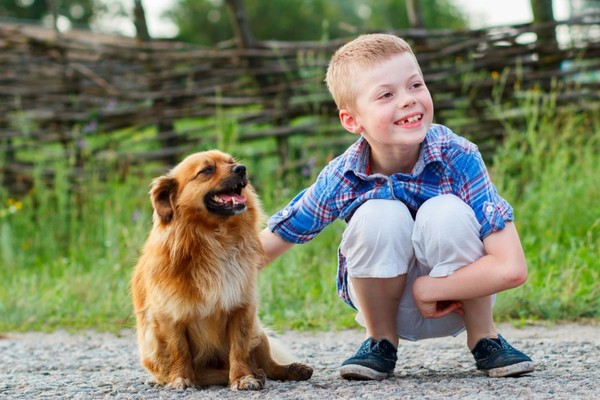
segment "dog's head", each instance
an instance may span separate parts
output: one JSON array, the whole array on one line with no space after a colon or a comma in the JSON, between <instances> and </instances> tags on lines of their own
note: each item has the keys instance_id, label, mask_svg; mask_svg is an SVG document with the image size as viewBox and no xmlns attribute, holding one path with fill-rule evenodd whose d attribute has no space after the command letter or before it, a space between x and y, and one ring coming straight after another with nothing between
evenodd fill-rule
<instances>
[{"instance_id":1,"label":"dog's head","mask_svg":"<svg viewBox=\"0 0 600 400\"><path fill-rule=\"evenodd\" d=\"M174 168L166 175L158 178L153 182L150 195L155 212L155 217L164 225L179 217L188 219L196 217L204 218L211 216L218 218L239 215L255 207L255 194L250 186L245 165L237 163L233 157L217 150L211 150L190 155Z\"/></svg>"}]
</instances>

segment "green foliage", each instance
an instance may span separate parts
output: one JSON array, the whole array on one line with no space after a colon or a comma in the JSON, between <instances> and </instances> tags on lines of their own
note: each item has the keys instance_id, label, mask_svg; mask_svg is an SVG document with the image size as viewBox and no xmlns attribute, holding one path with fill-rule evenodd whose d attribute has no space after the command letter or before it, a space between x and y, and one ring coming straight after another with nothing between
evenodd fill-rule
<instances>
[{"instance_id":1,"label":"green foliage","mask_svg":"<svg viewBox=\"0 0 600 400\"><path fill-rule=\"evenodd\" d=\"M252 32L255 38L262 40L316 40L336 38L353 35L359 32L403 29L409 27L405 0L273 0L271 1L245 1L245 7ZM166 14L179 28L178 40L205 45L212 45L234 37L233 31L226 5L224 0L180 0L177 5ZM425 26L429 28L461 28L466 26L466 19L449 0L423 0L421 6Z\"/></svg>"},{"instance_id":2,"label":"green foliage","mask_svg":"<svg viewBox=\"0 0 600 400\"><path fill-rule=\"evenodd\" d=\"M261 300L260 313L262 321L268 326L290 329L333 329L353 326L354 311L338 299L336 293L336 285L337 247L343 231L343 223L336 223L324 230L317 239L306 244L296 246L283 256L276 260L260 273L260 296Z\"/></svg>"},{"instance_id":3,"label":"green foliage","mask_svg":"<svg viewBox=\"0 0 600 400\"><path fill-rule=\"evenodd\" d=\"M502 295L498 310L504 318L570 320L580 318L598 317L600 308L600 288L597 284L600 274L600 204L597 200L600 196L598 181L600 174L600 125L597 111L583 112L573 107L559 110L556 105L557 91L550 94L534 91L525 94L519 107L527 114L527 128L523 131L509 128L505 144L495 153L493 170L498 188L515 207L516 221L529 265L529 279L525 286ZM496 112L505 112L497 107Z\"/></svg>"},{"instance_id":4,"label":"green foliage","mask_svg":"<svg viewBox=\"0 0 600 400\"><path fill-rule=\"evenodd\" d=\"M114 0L61 0L56 2L58 15L68 19L72 24L77 25L89 26L94 18L98 18L117 15L122 16L126 14L124 6L120 1ZM50 7L50 2L45 0L0 0L0 15L5 18L37 20L42 20L47 17L52 15Z\"/></svg>"},{"instance_id":5,"label":"green foliage","mask_svg":"<svg viewBox=\"0 0 600 400\"><path fill-rule=\"evenodd\" d=\"M57 173L50 187L43 178L40 167L33 190L23 200L16 200L0 194L0 231L2 236L0 255L2 290L0 294L0 331L10 329L51 329L59 327L96 327L117 329L131 325L128 286L132 266L149 227L149 213L147 197L148 182L135 179L129 181L107 180L91 167L86 171L85 186L81 191L73 191L66 176L67 163L55 165Z\"/></svg>"}]
</instances>

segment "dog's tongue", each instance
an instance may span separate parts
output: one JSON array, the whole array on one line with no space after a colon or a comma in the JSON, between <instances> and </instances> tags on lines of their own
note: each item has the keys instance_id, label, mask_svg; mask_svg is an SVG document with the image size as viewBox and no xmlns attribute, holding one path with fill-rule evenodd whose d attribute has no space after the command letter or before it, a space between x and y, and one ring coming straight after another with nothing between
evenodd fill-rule
<instances>
[{"instance_id":1,"label":"dog's tongue","mask_svg":"<svg viewBox=\"0 0 600 400\"><path fill-rule=\"evenodd\" d=\"M243 195L239 195L234 193L230 194L223 193L218 195L220 199L226 202L237 204L244 203L246 202L246 197Z\"/></svg>"}]
</instances>

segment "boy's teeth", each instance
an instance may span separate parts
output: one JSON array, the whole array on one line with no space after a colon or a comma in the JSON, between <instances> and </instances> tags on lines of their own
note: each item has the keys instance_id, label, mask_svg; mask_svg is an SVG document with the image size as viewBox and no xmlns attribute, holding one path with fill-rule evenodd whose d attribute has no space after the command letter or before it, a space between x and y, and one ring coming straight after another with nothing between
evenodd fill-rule
<instances>
[{"instance_id":1,"label":"boy's teeth","mask_svg":"<svg viewBox=\"0 0 600 400\"><path fill-rule=\"evenodd\" d=\"M410 117L405 120L404 123L411 123L416 122L420 120L422 116L420 115L416 115L411 117Z\"/></svg>"}]
</instances>

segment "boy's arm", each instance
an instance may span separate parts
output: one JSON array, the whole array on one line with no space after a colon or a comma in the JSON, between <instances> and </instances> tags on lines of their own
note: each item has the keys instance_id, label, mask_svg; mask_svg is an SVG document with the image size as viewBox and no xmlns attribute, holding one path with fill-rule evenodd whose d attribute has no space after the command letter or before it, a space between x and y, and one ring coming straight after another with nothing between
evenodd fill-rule
<instances>
[{"instance_id":1,"label":"boy's arm","mask_svg":"<svg viewBox=\"0 0 600 400\"><path fill-rule=\"evenodd\" d=\"M283 239L278 235L272 232L267 228L266 228L261 231L259 236L267 259L265 264L260 267L262 268L269 263L282 254L294 245L294 243L288 242Z\"/></svg>"},{"instance_id":2,"label":"boy's arm","mask_svg":"<svg viewBox=\"0 0 600 400\"><path fill-rule=\"evenodd\" d=\"M527 280L527 264L519 237L514 222L507 222L505 228L486 237L483 242L486 255L445 278L424 276L417 279L414 284L413 291L417 305L426 318L438 318L456 310L438 306L448 301L467 300L482 297L520 286Z\"/></svg>"}]
</instances>

